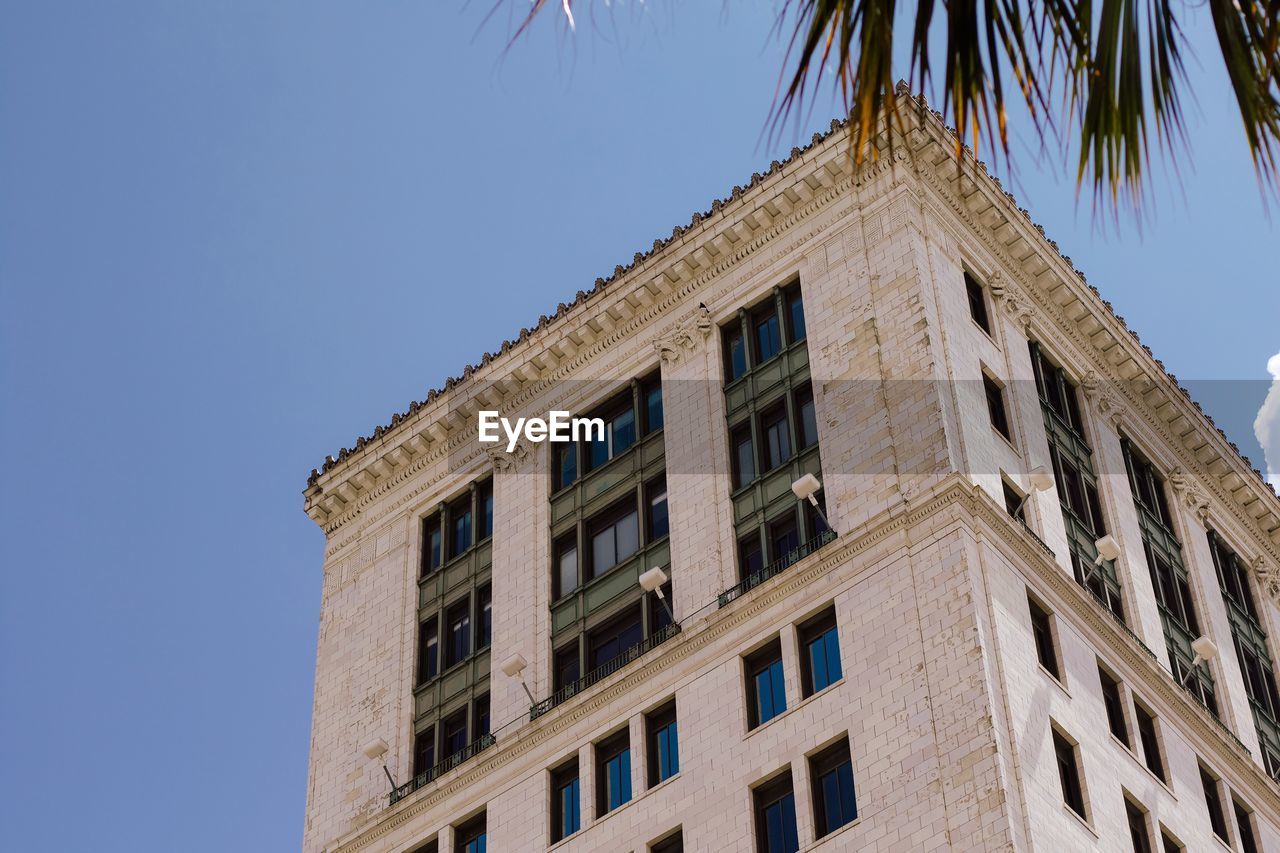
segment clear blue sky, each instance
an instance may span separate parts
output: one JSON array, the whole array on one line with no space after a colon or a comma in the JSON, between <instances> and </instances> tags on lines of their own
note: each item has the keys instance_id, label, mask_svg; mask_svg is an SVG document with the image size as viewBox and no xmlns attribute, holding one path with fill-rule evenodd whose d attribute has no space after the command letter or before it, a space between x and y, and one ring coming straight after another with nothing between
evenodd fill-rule
<instances>
[{"instance_id":1,"label":"clear blue sky","mask_svg":"<svg viewBox=\"0 0 1280 853\"><path fill-rule=\"evenodd\" d=\"M289 0L4 2L0 38L0 423L4 460L0 667L0 822L7 850L239 851L296 849L301 838L323 535L303 514L300 493L312 466L584 287L810 134L810 127L770 148L760 138L782 52L769 38L773 2L621 3L615 33L581 18L573 40L547 22L503 59L506 20L479 29L490 2ZM1023 159L1018 197L1175 373L1192 379L1255 379L1246 395L1215 384L1226 427L1247 447L1269 356L1280 349L1276 222L1266 219L1220 73L1204 49L1200 111L1191 121L1197 168L1143 230L1101 235L1061 171ZM813 125L826 125L834 109L824 102Z\"/></svg>"}]
</instances>

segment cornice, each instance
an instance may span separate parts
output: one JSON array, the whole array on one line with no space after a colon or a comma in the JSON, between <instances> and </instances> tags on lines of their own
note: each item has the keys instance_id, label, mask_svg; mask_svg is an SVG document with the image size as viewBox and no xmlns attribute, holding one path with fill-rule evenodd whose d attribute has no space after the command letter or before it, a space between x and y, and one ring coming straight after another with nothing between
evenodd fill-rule
<instances>
[{"instance_id":1,"label":"cornice","mask_svg":"<svg viewBox=\"0 0 1280 853\"><path fill-rule=\"evenodd\" d=\"M1057 563L1047 547L1016 522L981 489L953 473L930 490L915 499L889 509L740 598L689 627L642 658L631 672L601 688L586 691L499 740L483 757L377 815L372 823L341 838L331 853L363 850L463 790L478 783L584 720L592 717L616 700L780 604L833 569L894 536L933 520L935 536L966 525L974 535L973 521L979 522L982 533L1005 552L1014 554L1040 594L1049 593L1052 605L1074 617L1076 627L1087 629L1087 640L1137 676L1131 684L1178 724L1179 731L1195 739L1194 747L1230 776L1232 784L1275 822L1280 822L1277 791L1245 748L1181 689L1135 637L1119 627ZM859 569L859 573L877 568L881 563L872 561Z\"/></svg>"}]
</instances>

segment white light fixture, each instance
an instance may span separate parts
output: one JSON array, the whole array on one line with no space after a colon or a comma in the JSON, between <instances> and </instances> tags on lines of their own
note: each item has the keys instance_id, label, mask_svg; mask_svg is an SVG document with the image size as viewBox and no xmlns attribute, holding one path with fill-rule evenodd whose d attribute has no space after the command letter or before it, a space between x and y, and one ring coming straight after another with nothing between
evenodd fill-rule
<instances>
[{"instance_id":1,"label":"white light fixture","mask_svg":"<svg viewBox=\"0 0 1280 853\"><path fill-rule=\"evenodd\" d=\"M674 614L666 599L662 588L668 579L667 574L660 568L655 567L641 574L638 580L641 587L645 592L652 592L656 594L662 606L673 624L676 621Z\"/></svg>"},{"instance_id":2,"label":"white light fixture","mask_svg":"<svg viewBox=\"0 0 1280 853\"><path fill-rule=\"evenodd\" d=\"M1186 687L1189 679L1200 663L1210 661L1218 655L1218 649L1216 643L1207 635L1201 635L1191 642L1191 646L1194 656L1190 667L1183 674L1180 680L1181 686Z\"/></svg>"},{"instance_id":3,"label":"white light fixture","mask_svg":"<svg viewBox=\"0 0 1280 853\"><path fill-rule=\"evenodd\" d=\"M362 751L366 758L372 761L380 761L383 770L393 790L398 787L396 782L389 770L384 759L388 749L387 743L380 738L365 744Z\"/></svg>"},{"instance_id":4,"label":"white light fixture","mask_svg":"<svg viewBox=\"0 0 1280 853\"><path fill-rule=\"evenodd\" d=\"M792 483L791 489L796 497L800 500L808 500L827 528L833 530L832 526L819 505L816 496L817 492L822 489L822 484L813 474L807 473Z\"/></svg>"},{"instance_id":5,"label":"white light fixture","mask_svg":"<svg viewBox=\"0 0 1280 853\"><path fill-rule=\"evenodd\" d=\"M1101 537L1094 541L1095 547L1098 552L1098 555L1094 562L1095 566L1100 565L1105 561L1113 561L1119 558L1121 551L1120 547L1116 539L1112 535L1108 534Z\"/></svg>"},{"instance_id":6,"label":"white light fixture","mask_svg":"<svg viewBox=\"0 0 1280 853\"><path fill-rule=\"evenodd\" d=\"M509 656L501 663L500 668L504 675L510 678L518 678L520 683L529 699L531 704L536 704L536 700L521 675L521 674L527 666L527 661L520 653L514 653Z\"/></svg>"},{"instance_id":7,"label":"white light fixture","mask_svg":"<svg viewBox=\"0 0 1280 853\"><path fill-rule=\"evenodd\" d=\"M1193 667L1202 661L1207 662L1212 660L1218 655L1218 649L1215 642L1208 635L1203 635L1192 641L1191 646L1195 657L1193 661Z\"/></svg>"},{"instance_id":8,"label":"white light fixture","mask_svg":"<svg viewBox=\"0 0 1280 853\"><path fill-rule=\"evenodd\" d=\"M1044 466L1035 466L1029 473L1029 482L1033 490L1038 491L1047 491L1053 488L1053 479L1049 470Z\"/></svg>"}]
</instances>

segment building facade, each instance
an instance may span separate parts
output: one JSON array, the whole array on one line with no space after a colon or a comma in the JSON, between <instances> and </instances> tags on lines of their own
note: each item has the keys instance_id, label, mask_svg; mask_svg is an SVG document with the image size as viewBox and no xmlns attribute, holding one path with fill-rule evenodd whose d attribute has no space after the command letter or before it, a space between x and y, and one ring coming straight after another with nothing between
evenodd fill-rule
<instances>
[{"instance_id":1,"label":"building facade","mask_svg":"<svg viewBox=\"0 0 1280 853\"><path fill-rule=\"evenodd\" d=\"M838 125L578 297L312 475L305 509L327 534L304 843L306 851L514 851L1075 850L1280 850L1280 732L1275 665L1280 618L1280 500L1000 185L975 163L957 170L952 137L935 113L914 116L905 143L855 174ZM512 451L477 441L477 411L530 416L560 409L601 418L604 438L578 444L520 441ZM811 474L822 484L813 501L800 500L791 486Z\"/></svg>"}]
</instances>

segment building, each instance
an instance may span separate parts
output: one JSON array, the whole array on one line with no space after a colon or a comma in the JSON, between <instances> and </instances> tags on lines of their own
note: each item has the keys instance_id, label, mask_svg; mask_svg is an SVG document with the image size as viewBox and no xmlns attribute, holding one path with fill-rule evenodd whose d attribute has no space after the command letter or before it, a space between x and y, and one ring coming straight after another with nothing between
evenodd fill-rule
<instances>
[{"instance_id":1,"label":"building","mask_svg":"<svg viewBox=\"0 0 1280 853\"><path fill-rule=\"evenodd\" d=\"M304 846L307 851L890 850L1280 850L1280 738L1274 664L1280 632L1280 500L1002 187L976 164L958 172L940 116L914 117L906 142L855 176L837 125L539 323L311 476L305 509L327 534ZM607 436L588 445L522 441L512 449L477 442L478 410L542 415L554 409L600 416ZM797 499L791 486L808 473L820 479L819 506Z\"/></svg>"}]
</instances>

